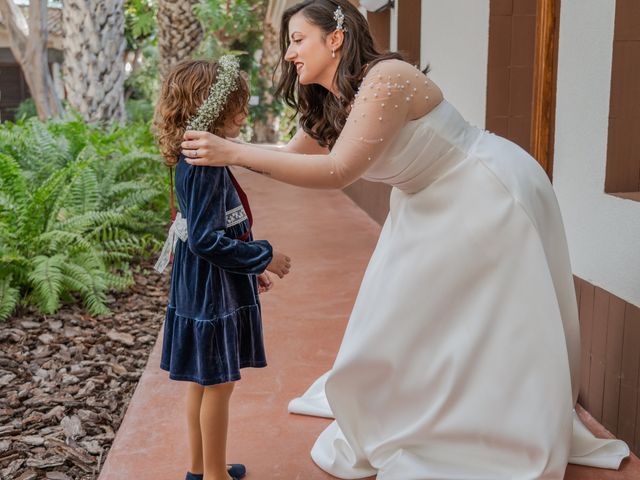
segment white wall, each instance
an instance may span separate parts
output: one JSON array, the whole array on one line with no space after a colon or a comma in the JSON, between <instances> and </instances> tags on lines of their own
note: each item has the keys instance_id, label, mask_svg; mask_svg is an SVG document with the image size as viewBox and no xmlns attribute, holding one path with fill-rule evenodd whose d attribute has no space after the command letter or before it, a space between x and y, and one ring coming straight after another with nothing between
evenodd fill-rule
<instances>
[{"instance_id":1,"label":"white wall","mask_svg":"<svg viewBox=\"0 0 640 480\"><path fill-rule=\"evenodd\" d=\"M565 222L574 274L636 305L640 305L640 202L621 199L604 193L605 165L606 161L613 38L615 11L615 0L563 0L560 25L555 151L554 160L554 183Z\"/></svg>"},{"instance_id":2,"label":"white wall","mask_svg":"<svg viewBox=\"0 0 640 480\"><path fill-rule=\"evenodd\" d=\"M485 127L487 75L489 12L489 0L422 0L421 9L422 20L421 57L421 65L423 69L429 62L432 70L430 76L444 91L445 97L458 108L468 121L482 128Z\"/></svg>"}]
</instances>

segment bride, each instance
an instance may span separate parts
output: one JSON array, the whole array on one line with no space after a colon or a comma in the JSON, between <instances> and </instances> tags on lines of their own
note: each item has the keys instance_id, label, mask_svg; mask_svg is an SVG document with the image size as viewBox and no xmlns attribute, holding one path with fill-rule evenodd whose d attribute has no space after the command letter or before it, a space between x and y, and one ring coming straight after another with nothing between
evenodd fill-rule
<instances>
[{"instance_id":1,"label":"bride","mask_svg":"<svg viewBox=\"0 0 640 480\"><path fill-rule=\"evenodd\" d=\"M204 132L186 131L183 152L194 165L239 165L285 183L311 188L341 189L360 178L392 184L389 213L364 278L333 368L290 406L291 412L335 417L335 421L319 436L310 454L322 469L340 478L353 479L376 475L379 480L446 479L563 479L568 461L615 469L629 452L623 441L594 439L574 413L579 377L579 328L575 294L562 220L551 184L537 162L515 144L469 125L444 97L438 85L395 53L380 54L375 48L365 18L346 0L307 0L288 9L281 20L282 75L276 91L298 113L301 128L286 147L276 150L235 143Z\"/></svg>"}]
</instances>

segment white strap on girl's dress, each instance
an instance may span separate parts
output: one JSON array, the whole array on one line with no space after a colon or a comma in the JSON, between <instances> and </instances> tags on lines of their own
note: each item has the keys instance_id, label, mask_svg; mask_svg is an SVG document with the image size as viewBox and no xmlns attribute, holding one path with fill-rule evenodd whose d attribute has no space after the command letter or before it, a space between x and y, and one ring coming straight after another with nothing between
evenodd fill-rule
<instances>
[{"instance_id":1,"label":"white strap on girl's dress","mask_svg":"<svg viewBox=\"0 0 640 480\"><path fill-rule=\"evenodd\" d=\"M174 251L178 240L187 241L188 237L187 223L185 219L182 217L180 212L178 212L174 221L169 230L168 235L160 255L154 267L155 270L161 273L165 270L170 260L171 255Z\"/></svg>"}]
</instances>

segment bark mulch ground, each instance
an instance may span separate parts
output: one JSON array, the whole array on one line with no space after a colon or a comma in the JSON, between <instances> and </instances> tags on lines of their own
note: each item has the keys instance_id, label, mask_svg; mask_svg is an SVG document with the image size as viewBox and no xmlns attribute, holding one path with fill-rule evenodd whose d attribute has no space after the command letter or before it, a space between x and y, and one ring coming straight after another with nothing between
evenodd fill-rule
<instances>
[{"instance_id":1,"label":"bark mulch ground","mask_svg":"<svg viewBox=\"0 0 640 480\"><path fill-rule=\"evenodd\" d=\"M23 308L7 321L0 324L0 478L26 480L39 479L62 480L85 480L97 478L155 342L164 317L168 291L168 277L154 272L151 261L143 261L134 269L135 285L125 292L113 292L108 299L112 314L93 318L76 305L66 306L54 315L42 315L33 309Z\"/></svg>"}]
</instances>

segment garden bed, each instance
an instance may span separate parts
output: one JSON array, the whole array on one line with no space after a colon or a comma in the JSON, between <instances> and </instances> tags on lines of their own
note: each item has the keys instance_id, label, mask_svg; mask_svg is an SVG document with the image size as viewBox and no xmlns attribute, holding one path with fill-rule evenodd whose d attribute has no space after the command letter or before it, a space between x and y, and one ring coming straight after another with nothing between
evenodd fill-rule
<instances>
[{"instance_id":1,"label":"garden bed","mask_svg":"<svg viewBox=\"0 0 640 480\"><path fill-rule=\"evenodd\" d=\"M107 297L111 314L91 317L77 305L64 306L55 315L42 315L32 308L22 308L0 326L0 478L25 480L45 478L59 480L85 480L97 478L155 342L164 317L169 284L168 277L152 270L150 261L143 261L133 268L135 284L125 292L113 292Z\"/></svg>"}]
</instances>

